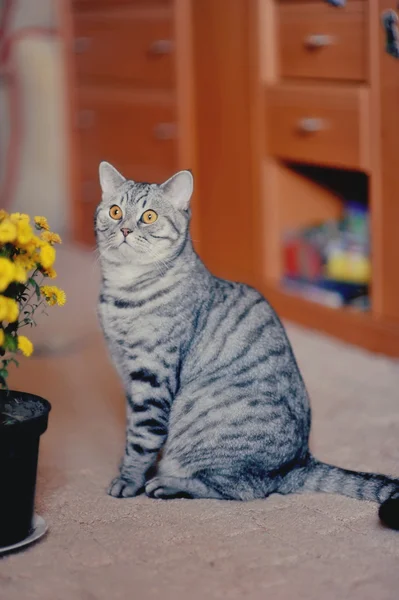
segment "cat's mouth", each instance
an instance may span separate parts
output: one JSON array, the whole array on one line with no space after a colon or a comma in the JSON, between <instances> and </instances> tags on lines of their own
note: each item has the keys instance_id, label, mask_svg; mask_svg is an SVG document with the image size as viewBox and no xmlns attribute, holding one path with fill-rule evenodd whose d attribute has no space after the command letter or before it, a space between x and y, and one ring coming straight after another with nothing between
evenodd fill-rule
<instances>
[{"instance_id":1,"label":"cat's mouth","mask_svg":"<svg viewBox=\"0 0 399 600\"><path fill-rule=\"evenodd\" d=\"M123 255L130 251L135 251L135 247L125 239L119 243L116 248L117 248L117 250L121 252Z\"/></svg>"}]
</instances>

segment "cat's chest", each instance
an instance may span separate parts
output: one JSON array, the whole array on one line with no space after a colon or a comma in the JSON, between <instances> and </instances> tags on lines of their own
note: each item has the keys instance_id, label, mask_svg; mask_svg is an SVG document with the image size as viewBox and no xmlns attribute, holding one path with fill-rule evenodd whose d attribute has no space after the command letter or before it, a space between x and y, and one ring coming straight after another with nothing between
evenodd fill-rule
<instances>
[{"instance_id":1,"label":"cat's chest","mask_svg":"<svg viewBox=\"0 0 399 600\"><path fill-rule=\"evenodd\" d=\"M149 335L153 329L153 324L156 320L155 316L151 316L138 309L120 306L118 307L108 303L100 303L98 307L99 318L104 331L108 338L112 339L117 338L136 335L137 336L145 334Z\"/></svg>"},{"instance_id":2,"label":"cat's chest","mask_svg":"<svg viewBox=\"0 0 399 600\"><path fill-rule=\"evenodd\" d=\"M148 310L148 307L132 300L124 305L115 306L113 302L99 302L98 309L99 319L107 342L113 349L117 349L119 354L129 352L133 344L138 349L141 343L154 343L162 337L170 325L170 319L166 319L165 315L159 314L154 310Z\"/></svg>"}]
</instances>

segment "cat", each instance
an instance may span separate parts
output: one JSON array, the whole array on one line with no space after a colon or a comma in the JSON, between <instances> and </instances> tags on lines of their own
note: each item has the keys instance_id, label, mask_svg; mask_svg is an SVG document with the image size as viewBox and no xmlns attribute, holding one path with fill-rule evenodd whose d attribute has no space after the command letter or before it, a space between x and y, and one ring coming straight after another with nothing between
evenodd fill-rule
<instances>
[{"instance_id":1,"label":"cat","mask_svg":"<svg viewBox=\"0 0 399 600\"><path fill-rule=\"evenodd\" d=\"M94 215L102 278L98 307L99 317L112 359L121 378L126 395L127 423L125 452L118 475L109 486L109 494L115 497L132 497L143 491L152 498L207 498L241 500L264 498L271 494L311 491L333 492L380 503L380 518L391 527L399 529L399 480L376 474L355 472L321 463L309 451L311 413L307 391L285 331L275 311L259 292L246 285L217 278L208 271L193 248L189 230L193 177L190 171L181 171L162 184L139 183L125 179L110 163L102 162L100 166L101 201Z\"/></svg>"}]
</instances>

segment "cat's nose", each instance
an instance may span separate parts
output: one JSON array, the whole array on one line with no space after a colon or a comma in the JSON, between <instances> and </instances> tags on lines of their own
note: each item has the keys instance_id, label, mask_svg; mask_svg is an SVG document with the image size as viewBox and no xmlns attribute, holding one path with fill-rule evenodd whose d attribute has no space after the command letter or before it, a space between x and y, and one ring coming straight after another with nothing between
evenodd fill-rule
<instances>
[{"instance_id":1,"label":"cat's nose","mask_svg":"<svg viewBox=\"0 0 399 600\"><path fill-rule=\"evenodd\" d=\"M121 228L121 232L125 238L133 231L128 228Z\"/></svg>"}]
</instances>

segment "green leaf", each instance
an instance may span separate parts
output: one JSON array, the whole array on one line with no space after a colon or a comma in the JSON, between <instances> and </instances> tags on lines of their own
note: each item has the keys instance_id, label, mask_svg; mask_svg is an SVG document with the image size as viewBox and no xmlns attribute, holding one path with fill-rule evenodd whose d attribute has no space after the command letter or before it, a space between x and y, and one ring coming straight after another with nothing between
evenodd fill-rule
<instances>
[{"instance_id":1,"label":"green leaf","mask_svg":"<svg viewBox=\"0 0 399 600\"><path fill-rule=\"evenodd\" d=\"M3 360L3 368L7 368L10 363L14 363L17 367L19 367L19 363L15 358L11 357L10 358L4 359Z\"/></svg>"},{"instance_id":2,"label":"green leaf","mask_svg":"<svg viewBox=\"0 0 399 600\"><path fill-rule=\"evenodd\" d=\"M33 277L28 278L28 282L34 289L36 293L37 299L40 299L41 294L39 285L38 284Z\"/></svg>"},{"instance_id":3,"label":"green leaf","mask_svg":"<svg viewBox=\"0 0 399 600\"><path fill-rule=\"evenodd\" d=\"M18 347L17 337L9 334L6 334L5 338L4 347L8 350L12 352L13 352L17 351Z\"/></svg>"},{"instance_id":4,"label":"green leaf","mask_svg":"<svg viewBox=\"0 0 399 600\"><path fill-rule=\"evenodd\" d=\"M0 378L4 379L5 380L8 376L8 370L4 368L2 369L0 369Z\"/></svg>"},{"instance_id":5,"label":"green leaf","mask_svg":"<svg viewBox=\"0 0 399 600\"><path fill-rule=\"evenodd\" d=\"M25 286L22 285L22 289L21 291L21 284L15 282L11 282L4 293L4 295L10 298L17 298L20 294L22 290L23 290Z\"/></svg>"},{"instance_id":6,"label":"green leaf","mask_svg":"<svg viewBox=\"0 0 399 600\"><path fill-rule=\"evenodd\" d=\"M18 320L13 323L9 323L5 329L4 330L6 334L10 334L16 332L19 326Z\"/></svg>"}]
</instances>

